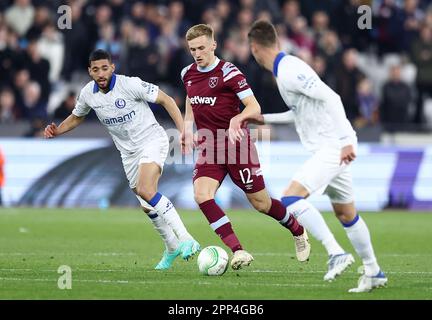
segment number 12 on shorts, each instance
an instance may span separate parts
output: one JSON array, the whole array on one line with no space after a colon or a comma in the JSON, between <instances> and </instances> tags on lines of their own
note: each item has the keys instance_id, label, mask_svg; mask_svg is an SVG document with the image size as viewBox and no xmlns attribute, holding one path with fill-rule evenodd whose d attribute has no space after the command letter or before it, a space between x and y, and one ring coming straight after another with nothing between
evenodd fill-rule
<instances>
[{"instance_id":1,"label":"number 12 on shorts","mask_svg":"<svg viewBox=\"0 0 432 320\"><path fill-rule=\"evenodd\" d=\"M251 171L249 168L245 168L240 170L239 171L240 176L243 183L244 185L253 183ZM245 178L246 176L246 180Z\"/></svg>"}]
</instances>

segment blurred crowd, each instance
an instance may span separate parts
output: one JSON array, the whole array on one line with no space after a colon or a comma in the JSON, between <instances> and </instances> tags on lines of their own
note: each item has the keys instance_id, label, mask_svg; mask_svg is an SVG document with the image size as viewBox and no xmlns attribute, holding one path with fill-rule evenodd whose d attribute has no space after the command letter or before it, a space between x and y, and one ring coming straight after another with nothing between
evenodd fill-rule
<instances>
[{"instance_id":1,"label":"blurred crowd","mask_svg":"<svg viewBox=\"0 0 432 320\"><path fill-rule=\"evenodd\" d=\"M429 129L432 95L432 0L380 0L372 1L350 0L233 0L145 0L137 1L115 0L73 0L67 1L45 0L1 0L0 5L0 123L13 123L20 120L29 121L31 127L26 136L39 136L47 122L53 119L64 119L72 111L78 91L89 79L87 73L88 55L95 48L107 49L112 55L118 73L136 76L159 85L183 107L185 98L180 77L181 68L193 62L183 36L189 27L197 23L208 23L215 29L218 45L217 54L220 58L233 62L242 70L266 113L286 111L271 74L263 71L250 56L247 39L247 31L255 19L268 19L276 25L281 41L282 50L298 56L312 66L322 79L341 96L349 119L357 129L379 126L388 131ZM371 29L359 29L358 22L362 14L357 11L360 5L368 5L372 10ZM60 21L64 13L70 11L71 28L64 28ZM154 105L154 110L161 118L167 115ZM63 4L68 6L66 11L58 10Z\"/></svg>"}]
</instances>

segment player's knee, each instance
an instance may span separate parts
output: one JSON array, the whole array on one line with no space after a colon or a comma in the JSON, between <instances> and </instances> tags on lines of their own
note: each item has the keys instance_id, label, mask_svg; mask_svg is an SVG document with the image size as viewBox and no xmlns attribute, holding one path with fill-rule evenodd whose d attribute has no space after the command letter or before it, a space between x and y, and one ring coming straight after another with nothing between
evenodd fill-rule
<instances>
[{"instance_id":1,"label":"player's knee","mask_svg":"<svg viewBox=\"0 0 432 320\"><path fill-rule=\"evenodd\" d=\"M214 198L214 196L208 192L204 192L201 190L195 190L194 193L194 198L197 204L201 204L201 203L205 202Z\"/></svg>"},{"instance_id":2,"label":"player's knee","mask_svg":"<svg viewBox=\"0 0 432 320\"><path fill-rule=\"evenodd\" d=\"M337 211L339 212L335 212L336 217L337 217L340 222L346 224L351 222L356 217L356 213L355 212L347 211Z\"/></svg>"},{"instance_id":3,"label":"player's knee","mask_svg":"<svg viewBox=\"0 0 432 320\"><path fill-rule=\"evenodd\" d=\"M264 201L263 199L258 199L252 198L254 199L250 199L250 202L254 208L258 211L263 213L267 213L269 210L271 205L271 201L269 204L268 201Z\"/></svg>"},{"instance_id":4,"label":"player's knee","mask_svg":"<svg viewBox=\"0 0 432 320\"><path fill-rule=\"evenodd\" d=\"M146 186L138 186L137 189L137 194L147 202L151 200L156 193L158 191L153 188L154 187Z\"/></svg>"},{"instance_id":5,"label":"player's knee","mask_svg":"<svg viewBox=\"0 0 432 320\"><path fill-rule=\"evenodd\" d=\"M357 213L353 204L352 203L346 204L334 204L333 202L333 206L336 217L343 223L348 223L350 222L356 217Z\"/></svg>"}]
</instances>

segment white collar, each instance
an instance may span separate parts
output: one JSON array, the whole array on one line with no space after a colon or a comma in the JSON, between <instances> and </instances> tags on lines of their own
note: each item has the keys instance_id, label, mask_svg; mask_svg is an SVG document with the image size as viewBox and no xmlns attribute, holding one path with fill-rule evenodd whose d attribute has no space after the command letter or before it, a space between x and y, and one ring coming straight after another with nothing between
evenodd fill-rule
<instances>
[{"instance_id":1,"label":"white collar","mask_svg":"<svg viewBox=\"0 0 432 320\"><path fill-rule=\"evenodd\" d=\"M221 60L217 57L214 58L216 58L214 63L213 64L203 68L198 66L197 67L198 71L203 72L209 72L213 70L218 64L220 61Z\"/></svg>"}]
</instances>

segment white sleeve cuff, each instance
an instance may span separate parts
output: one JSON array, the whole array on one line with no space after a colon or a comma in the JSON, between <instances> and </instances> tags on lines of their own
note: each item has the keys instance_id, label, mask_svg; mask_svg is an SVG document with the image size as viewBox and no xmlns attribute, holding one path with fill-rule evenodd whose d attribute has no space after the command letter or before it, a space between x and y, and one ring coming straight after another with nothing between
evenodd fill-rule
<instances>
[{"instance_id":1,"label":"white sleeve cuff","mask_svg":"<svg viewBox=\"0 0 432 320\"><path fill-rule=\"evenodd\" d=\"M290 123L294 122L294 115L292 111L286 111L288 112L279 113L267 114L263 114L264 122L267 123Z\"/></svg>"},{"instance_id":2,"label":"white sleeve cuff","mask_svg":"<svg viewBox=\"0 0 432 320\"><path fill-rule=\"evenodd\" d=\"M247 89L243 91L237 93L238 98L241 100L250 96L254 94L253 93L252 89L248 88L250 89Z\"/></svg>"}]
</instances>

